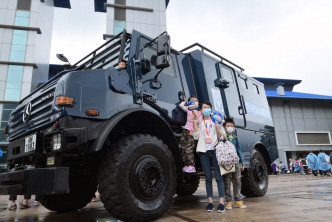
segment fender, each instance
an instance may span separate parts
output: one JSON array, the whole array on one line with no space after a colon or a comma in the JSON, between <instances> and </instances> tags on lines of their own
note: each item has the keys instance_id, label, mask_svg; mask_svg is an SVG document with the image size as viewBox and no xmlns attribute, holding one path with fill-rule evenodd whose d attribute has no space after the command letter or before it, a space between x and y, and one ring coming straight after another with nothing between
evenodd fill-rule
<instances>
[{"instance_id":1,"label":"fender","mask_svg":"<svg viewBox=\"0 0 332 222\"><path fill-rule=\"evenodd\" d=\"M261 143L259 142L255 142L251 148L250 151L250 159L253 153L254 148L256 148L262 155L266 162L268 170L272 172L271 162L272 162L270 158L270 156L268 152L267 147Z\"/></svg>"},{"instance_id":2,"label":"fender","mask_svg":"<svg viewBox=\"0 0 332 222\"><path fill-rule=\"evenodd\" d=\"M171 141L169 141L172 145L172 147L178 147L177 144L176 139L174 138L172 130L165 120L155 113L149 110L142 108L139 108L135 109L131 109L123 111L117 114L107 121L106 125L100 130L100 133L98 137L93 143L90 150L95 151L100 151L106 139L111 132L118 123L124 118L131 114L139 112L149 113L151 115L164 123L163 127L167 126L167 133L168 135L172 135L172 137ZM167 135L164 136L167 137Z\"/></svg>"}]
</instances>

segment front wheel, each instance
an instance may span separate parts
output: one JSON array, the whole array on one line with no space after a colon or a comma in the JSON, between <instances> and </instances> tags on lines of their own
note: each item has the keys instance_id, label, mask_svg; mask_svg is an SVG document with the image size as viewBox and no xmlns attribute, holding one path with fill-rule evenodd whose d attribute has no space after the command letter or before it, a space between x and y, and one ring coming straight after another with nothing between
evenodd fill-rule
<instances>
[{"instance_id":1,"label":"front wheel","mask_svg":"<svg viewBox=\"0 0 332 222\"><path fill-rule=\"evenodd\" d=\"M105 208L110 214L118 219L125 221L143 221L156 219L164 214L169 207L175 192L176 180L175 163L172 154L166 145L159 139L153 136L138 134L125 137L119 140L106 154L101 163L98 179L99 185L99 192Z\"/></svg>"},{"instance_id":2,"label":"front wheel","mask_svg":"<svg viewBox=\"0 0 332 222\"><path fill-rule=\"evenodd\" d=\"M43 206L48 209L52 211L61 212L74 211L82 208L88 204L94 196L97 189L96 177L90 177L86 176L83 180L78 180L71 183L71 188L69 193L64 194L46 195L42 195L38 196L38 199Z\"/></svg>"},{"instance_id":3,"label":"front wheel","mask_svg":"<svg viewBox=\"0 0 332 222\"><path fill-rule=\"evenodd\" d=\"M247 169L243 172L241 193L246 196L249 197L257 197L264 196L267 191L268 187L268 169L265 161L262 155L258 150L254 149L250 160L250 168Z\"/></svg>"}]
</instances>

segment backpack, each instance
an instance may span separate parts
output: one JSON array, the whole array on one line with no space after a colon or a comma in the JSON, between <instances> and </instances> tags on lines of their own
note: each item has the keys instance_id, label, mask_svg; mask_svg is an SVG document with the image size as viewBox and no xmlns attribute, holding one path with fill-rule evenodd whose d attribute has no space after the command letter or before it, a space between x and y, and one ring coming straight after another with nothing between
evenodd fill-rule
<instances>
[{"instance_id":1,"label":"backpack","mask_svg":"<svg viewBox=\"0 0 332 222\"><path fill-rule=\"evenodd\" d=\"M304 160L301 160L302 165L305 166L307 165L306 160L302 159Z\"/></svg>"},{"instance_id":2,"label":"backpack","mask_svg":"<svg viewBox=\"0 0 332 222\"><path fill-rule=\"evenodd\" d=\"M218 162L218 164L224 166L228 166L239 163L239 158L235 147L231 142L227 141L225 142L221 141L216 145L215 150L216 148L216 155Z\"/></svg>"}]
</instances>

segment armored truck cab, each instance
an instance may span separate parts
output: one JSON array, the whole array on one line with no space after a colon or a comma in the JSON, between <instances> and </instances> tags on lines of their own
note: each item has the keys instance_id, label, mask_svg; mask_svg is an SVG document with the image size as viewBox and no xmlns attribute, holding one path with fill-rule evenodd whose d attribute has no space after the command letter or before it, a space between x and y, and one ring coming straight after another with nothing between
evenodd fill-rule
<instances>
[{"instance_id":1,"label":"armored truck cab","mask_svg":"<svg viewBox=\"0 0 332 222\"><path fill-rule=\"evenodd\" d=\"M169 36L164 32L154 40L134 30L130 35L125 30L92 52L67 70L63 71L38 88L20 102L10 115L9 123L5 130L9 142L7 161L9 171L0 175L0 194L35 194L46 208L59 212L81 209L90 201L98 187L102 202L111 215L125 221L142 221L155 219L164 214L168 208L175 193L179 195L192 195L199 185L199 177L202 173L186 174L181 171L183 166L179 138L186 120L186 115L178 106L184 96L197 95L200 101L210 100L215 110L235 119L238 137L241 141L245 167L243 174L242 193L246 196L261 196L266 193L268 186L268 174L271 162L277 158L277 154L274 130L263 84L245 75L242 68L203 46L198 44L188 47L179 52L171 48ZM187 52L194 47L201 49Z\"/></svg>"}]
</instances>

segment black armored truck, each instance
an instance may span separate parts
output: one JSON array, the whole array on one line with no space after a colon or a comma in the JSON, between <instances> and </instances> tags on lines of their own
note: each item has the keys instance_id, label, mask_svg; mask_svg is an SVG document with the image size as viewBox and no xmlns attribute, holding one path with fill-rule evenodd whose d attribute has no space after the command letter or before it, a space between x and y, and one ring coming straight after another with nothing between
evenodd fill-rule
<instances>
[{"instance_id":1,"label":"black armored truck","mask_svg":"<svg viewBox=\"0 0 332 222\"><path fill-rule=\"evenodd\" d=\"M89 203L97 190L106 209L112 216L125 221L140 221L156 219L167 211L174 195L190 195L195 192L199 184L201 172L187 174L182 172L183 165L181 155L182 149L178 142L187 116L178 106L182 99L196 94L200 101L207 100L211 101L213 109L235 119L237 135L241 140L245 169L242 174L242 194L248 197L264 196L268 188L268 174L271 170L271 162L278 158L274 128L263 84L244 74L241 67L203 46L197 43L179 51L170 47L170 36L166 32L154 39L134 30L131 34L124 30L78 62L55 76L21 100L11 114L5 133L9 142L7 157L8 171L0 175L0 194L37 194L42 205L50 210L60 212L77 210ZM64 56L59 56L60 60L67 61Z\"/></svg>"}]
</instances>

